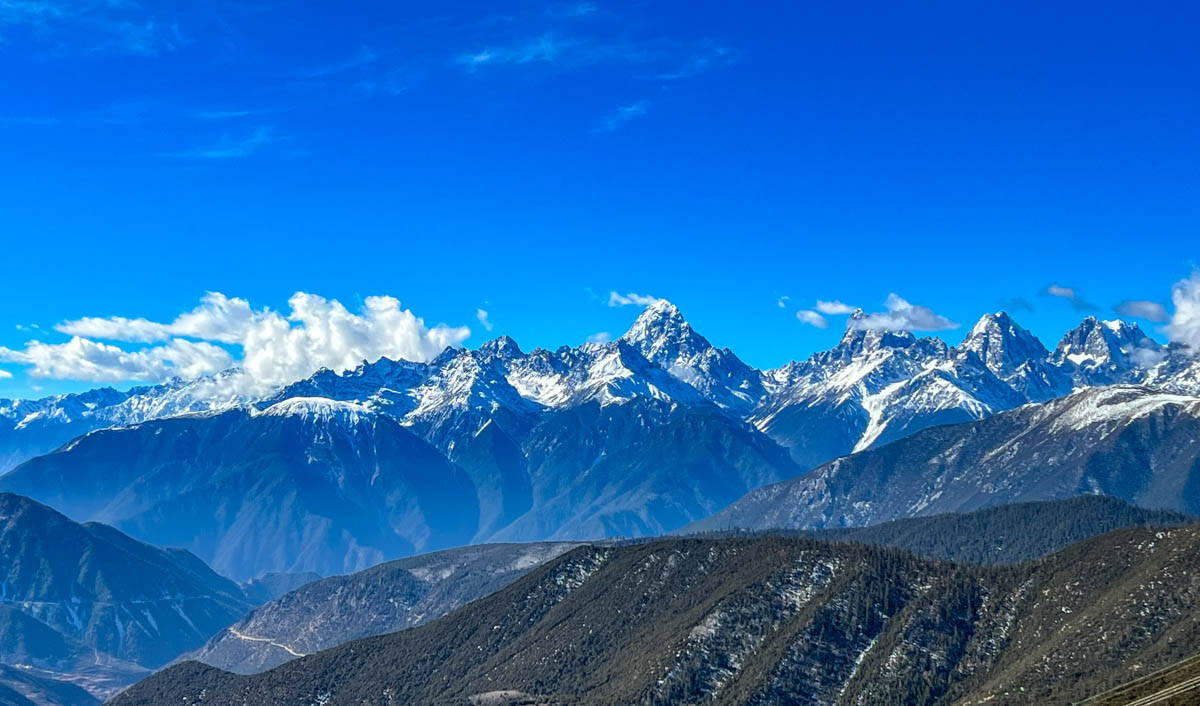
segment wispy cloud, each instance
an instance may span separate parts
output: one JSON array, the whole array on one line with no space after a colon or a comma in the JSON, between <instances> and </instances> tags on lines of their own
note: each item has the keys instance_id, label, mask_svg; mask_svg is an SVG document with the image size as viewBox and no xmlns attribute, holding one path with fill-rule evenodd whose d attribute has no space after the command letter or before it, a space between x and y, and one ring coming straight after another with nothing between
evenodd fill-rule
<instances>
[{"instance_id":1,"label":"wispy cloud","mask_svg":"<svg viewBox=\"0 0 1200 706\"><path fill-rule=\"evenodd\" d=\"M844 315L854 313L855 307L846 304L840 301L835 300L831 301L818 300L815 307L818 312L829 315Z\"/></svg>"},{"instance_id":2,"label":"wispy cloud","mask_svg":"<svg viewBox=\"0 0 1200 706\"><path fill-rule=\"evenodd\" d=\"M605 343L612 340L612 335L608 332L602 331L588 336L586 340L590 343Z\"/></svg>"},{"instance_id":3,"label":"wispy cloud","mask_svg":"<svg viewBox=\"0 0 1200 706\"><path fill-rule=\"evenodd\" d=\"M494 329L494 325L489 320L489 312L481 308L477 309L476 318L486 331L491 331Z\"/></svg>"},{"instance_id":4,"label":"wispy cloud","mask_svg":"<svg viewBox=\"0 0 1200 706\"><path fill-rule=\"evenodd\" d=\"M485 66L509 64L549 63L555 61L566 51L577 44L576 42L559 38L551 31L531 40L507 46L486 47L476 51L461 55L456 59L458 63L472 70Z\"/></svg>"},{"instance_id":5,"label":"wispy cloud","mask_svg":"<svg viewBox=\"0 0 1200 706\"><path fill-rule=\"evenodd\" d=\"M375 64L382 59L384 55L369 47L364 45L352 56L343 60L323 65L302 69L296 73L302 78L313 79L332 76Z\"/></svg>"},{"instance_id":6,"label":"wispy cloud","mask_svg":"<svg viewBox=\"0 0 1200 706\"><path fill-rule=\"evenodd\" d=\"M1170 317L1165 307L1158 302L1143 300L1129 300L1122 303L1116 307L1116 312L1122 316L1140 318L1157 323L1166 322Z\"/></svg>"},{"instance_id":7,"label":"wispy cloud","mask_svg":"<svg viewBox=\"0 0 1200 706\"><path fill-rule=\"evenodd\" d=\"M704 42L691 53L682 64L671 70L660 73L656 77L662 80L678 80L692 77L709 70L729 66L737 62L738 58L738 52L729 46L708 42Z\"/></svg>"},{"instance_id":8,"label":"wispy cloud","mask_svg":"<svg viewBox=\"0 0 1200 706\"><path fill-rule=\"evenodd\" d=\"M274 136L272 130L266 126L260 126L251 134L243 138L232 138L228 136L222 136L215 144L187 150L165 153L167 157L186 160L223 160L243 158L251 155L281 138Z\"/></svg>"},{"instance_id":9,"label":"wispy cloud","mask_svg":"<svg viewBox=\"0 0 1200 706\"><path fill-rule=\"evenodd\" d=\"M645 115L648 110L648 101L641 100L629 105L624 106L620 106L608 114L597 129L598 132L611 132L620 128L629 122Z\"/></svg>"},{"instance_id":10,"label":"wispy cloud","mask_svg":"<svg viewBox=\"0 0 1200 706\"><path fill-rule=\"evenodd\" d=\"M546 13L549 17L556 19L581 19L590 17L594 15L598 12L599 8L597 4L590 2L575 2L562 5L551 6Z\"/></svg>"},{"instance_id":11,"label":"wispy cloud","mask_svg":"<svg viewBox=\"0 0 1200 706\"><path fill-rule=\"evenodd\" d=\"M197 120L208 121L218 121L233 120L261 115L269 112L264 109L233 109L231 110L203 110L193 111L189 116Z\"/></svg>"},{"instance_id":12,"label":"wispy cloud","mask_svg":"<svg viewBox=\"0 0 1200 706\"><path fill-rule=\"evenodd\" d=\"M612 307L633 305L640 306L651 306L661 300L657 297L650 295L639 294L631 292L623 295L615 291L611 291L608 300L608 306Z\"/></svg>"},{"instance_id":13,"label":"wispy cloud","mask_svg":"<svg viewBox=\"0 0 1200 706\"><path fill-rule=\"evenodd\" d=\"M0 369L0 379L10 379L14 376L12 373L4 369Z\"/></svg>"},{"instance_id":14,"label":"wispy cloud","mask_svg":"<svg viewBox=\"0 0 1200 706\"><path fill-rule=\"evenodd\" d=\"M1045 293L1050 296L1068 300L1077 310L1084 311L1094 311L1098 308L1083 298L1075 288L1056 284L1052 284L1046 288Z\"/></svg>"},{"instance_id":15,"label":"wispy cloud","mask_svg":"<svg viewBox=\"0 0 1200 706\"><path fill-rule=\"evenodd\" d=\"M46 47L53 53L85 53L106 52L150 56L177 49L189 43L177 23L155 17L139 4L130 0L0 0L0 25L27 32L27 37Z\"/></svg>"},{"instance_id":16,"label":"wispy cloud","mask_svg":"<svg viewBox=\"0 0 1200 706\"><path fill-rule=\"evenodd\" d=\"M1009 299L1005 300L1000 303L1000 308L1005 311L1012 312L1024 312L1028 313L1034 310L1032 303L1026 297L1014 297Z\"/></svg>"}]
</instances>

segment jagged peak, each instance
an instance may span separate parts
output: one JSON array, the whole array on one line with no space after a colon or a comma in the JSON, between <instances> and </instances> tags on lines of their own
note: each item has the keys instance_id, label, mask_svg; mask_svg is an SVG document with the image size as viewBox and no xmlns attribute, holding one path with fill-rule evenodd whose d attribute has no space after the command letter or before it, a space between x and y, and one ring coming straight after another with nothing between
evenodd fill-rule
<instances>
[{"instance_id":1,"label":"jagged peak","mask_svg":"<svg viewBox=\"0 0 1200 706\"><path fill-rule=\"evenodd\" d=\"M690 327L678 308L668 300L660 299L649 305L643 310L629 330L622 338L628 340L635 338L643 332L682 327Z\"/></svg>"},{"instance_id":2,"label":"jagged peak","mask_svg":"<svg viewBox=\"0 0 1200 706\"><path fill-rule=\"evenodd\" d=\"M658 300L646 308L630 328L619 340L636 348L648 359L658 364L669 364L678 358L690 356L712 347L710 343L687 322L678 308L666 300Z\"/></svg>"},{"instance_id":3,"label":"jagged peak","mask_svg":"<svg viewBox=\"0 0 1200 706\"><path fill-rule=\"evenodd\" d=\"M478 348L479 352L486 355L507 358L518 357L524 355L516 341L508 335L502 335L494 339L484 343Z\"/></svg>"},{"instance_id":4,"label":"jagged peak","mask_svg":"<svg viewBox=\"0 0 1200 706\"><path fill-rule=\"evenodd\" d=\"M984 314L975 324L964 339L964 344L995 333L1001 334L1007 338L1015 338L1035 343L1044 350L1044 347L1036 336L1016 322L1007 312L999 311L999 312Z\"/></svg>"},{"instance_id":5,"label":"jagged peak","mask_svg":"<svg viewBox=\"0 0 1200 706\"><path fill-rule=\"evenodd\" d=\"M956 349L960 356L975 355L994 373L1003 376L1010 374L1029 360L1043 359L1050 353L1036 336L1016 323L1005 311L983 315L977 322Z\"/></svg>"}]
</instances>

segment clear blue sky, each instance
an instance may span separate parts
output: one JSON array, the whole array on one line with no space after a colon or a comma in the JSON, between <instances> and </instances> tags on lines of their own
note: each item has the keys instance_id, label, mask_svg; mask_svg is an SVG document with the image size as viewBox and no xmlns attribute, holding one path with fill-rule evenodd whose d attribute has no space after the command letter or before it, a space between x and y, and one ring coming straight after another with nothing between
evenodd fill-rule
<instances>
[{"instance_id":1,"label":"clear blue sky","mask_svg":"<svg viewBox=\"0 0 1200 706\"><path fill-rule=\"evenodd\" d=\"M837 342L840 318L823 330L796 321L795 308L835 299L878 311L892 292L964 325L943 335L955 343L978 316L1022 298L1013 315L1050 345L1084 315L1083 305L1044 294L1050 284L1073 288L1102 317L1127 298L1169 303L1170 286L1195 267L1200 239L1200 45L1196 41L1197 11L1170 5L1090 4L967 9L976 3L864 4L841 9L793 3L662 2L504 3L313 2L208 3L13 0L0 5L0 224L4 270L0 282L0 345L19 350L31 339L65 342L52 325L85 316L124 316L169 321L212 290L284 311L293 291L313 292L355 307L367 295L392 294L428 322L472 326L468 346L506 332L527 348L582 342L589 334L624 331L637 307L607 307L610 290L672 299L701 332L759 367L772 367ZM27 395L91 386L83 381L32 379L20 364L1 363L0 396ZM491 333L474 320L479 307L489 311Z\"/></svg>"}]
</instances>

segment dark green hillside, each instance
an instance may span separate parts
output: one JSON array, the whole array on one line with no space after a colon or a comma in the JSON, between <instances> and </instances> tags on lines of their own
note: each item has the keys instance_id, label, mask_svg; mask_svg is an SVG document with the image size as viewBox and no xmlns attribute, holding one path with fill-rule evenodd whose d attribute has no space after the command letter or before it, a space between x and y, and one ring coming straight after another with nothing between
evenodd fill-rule
<instances>
[{"instance_id":1,"label":"dark green hillside","mask_svg":"<svg viewBox=\"0 0 1200 706\"><path fill-rule=\"evenodd\" d=\"M215 703L330 704L466 704L470 703L679 704L879 703L883 704L1070 703L1176 661L1200 644L1200 552L1200 525L1181 528L1123 530L1085 541L1043 560L1012 567L971 567L924 559L897 550L800 538L676 539L618 547L581 547L529 574L507 588L421 628L351 642L246 678L187 662L149 678L115 699L116 706L183 703L200 695Z\"/></svg>"}]
</instances>

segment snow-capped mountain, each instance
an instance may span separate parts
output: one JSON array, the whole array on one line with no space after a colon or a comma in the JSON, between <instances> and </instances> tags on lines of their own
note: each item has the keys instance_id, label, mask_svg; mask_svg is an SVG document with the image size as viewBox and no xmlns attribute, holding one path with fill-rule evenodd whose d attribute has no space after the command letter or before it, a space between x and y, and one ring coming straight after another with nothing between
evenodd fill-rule
<instances>
[{"instance_id":1,"label":"snow-capped mountain","mask_svg":"<svg viewBox=\"0 0 1200 706\"><path fill-rule=\"evenodd\" d=\"M1002 379L1007 379L1016 374L1030 361L1045 359L1050 354L1043 344L1030 332L1016 324L1007 313L1000 312L982 316L955 351L962 357L969 353L975 354L989 370Z\"/></svg>"},{"instance_id":2,"label":"snow-capped mountain","mask_svg":"<svg viewBox=\"0 0 1200 706\"><path fill-rule=\"evenodd\" d=\"M1057 346L1052 359L1059 367L1068 367L1078 387L1141 381L1149 369L1163 360L1165 356L1164 348L1144 333L1137 325L1119 320L1101 321L1090 315L1075 329L1067 333Z\"/></svg>"},{"instance_id":3,"label":"snow-capped mountain","mask_svg":"<svg viewBox=\"0 0 1200 706\"><path fill-rule=\"evenodd\" d=\"M1065 336L1052 354L1037 339L1002 312L983 316L956 348L933 338L917 339L911 333L857 329L862 314L854 314L838 347L765 374L772 392L750 418L757 427L790 449L796 461L810 468L837 456L877 446L934 425L980 419L1031 402L1043 402L1069 394L1074 389L1119 383L1137 383L1175 392L1200 393L1200 363L1189 348L1177 346L1167 349L1150 339L1134 324L1089 318Z\"/></svg>"},{"instance_id":4,"label":"snow-capped mountain","mask_svg":"<svg viewBox=\"0 0 1200 706\"><path fill-rule=\"evenodd\" d=\"M995 332L998 317L981 320L962 348L953 349L937 338L917 338L908 332L860 329L861 312L853 314L842 340L836 347L769 375L777 388L755 412L750 420L761 430L790 449L795 460L808 468L828 459L892 440L929 426L978 419L1023 403L1027 399L993 372L979 353L986 355L1002 370L1024 356L1025 340L1003 334L1014 332L1012 326ZM1011 339L1019 342L1018 351L1008 351Z\"/></svg>"},{"instance_id":5,"label":"snow-capped mountain","mask_svg":"<svg viewBox=\"0 0 1200 706\"><path fill-rule=\"evenodd\" d=\"M729 348L717 349L692 328L675 306L662 299L647 308L621 340L639 350L646 359L696 389L707 399L736 415L745 416L760 403L765 393L763 376L761 372L745 364Z\"/></svg>"},{"instance_id":6,"label":"snow-capped mountain","mask_svg":"<svg viewBox=\"0 0 1200 706\"><path fill-rule=\"evenodd\" d=\"M53 450L69 440L93 430L124 426L149 420L192 413L220 411L244 405L255 399L252 389L241 370L232 369L190 380L176 378L158 385L137 387L124 392L105 387L75 394L66 394L34 400L0 400L0 474L27 459Z\"/></svg>"},{"instance_id":7,"label":"snow-capped mountain","mask_svg":"<svg viewBox=\"0 0 1200 706\"><path fill-rule=\"evenodd\" d=\"M1144 507L1167 508L1192 513L1200 511L1197 478L1200 461L1200 397L1122 385L1084 389L1044 404L1029 404L980 421L928 429L888 445L836 459L796 478L756 490L694 529L863 526L899 518L964 511L1016 502L1065 498L1089 493L1111 495Z\"/></svg>"}]
</instances>

